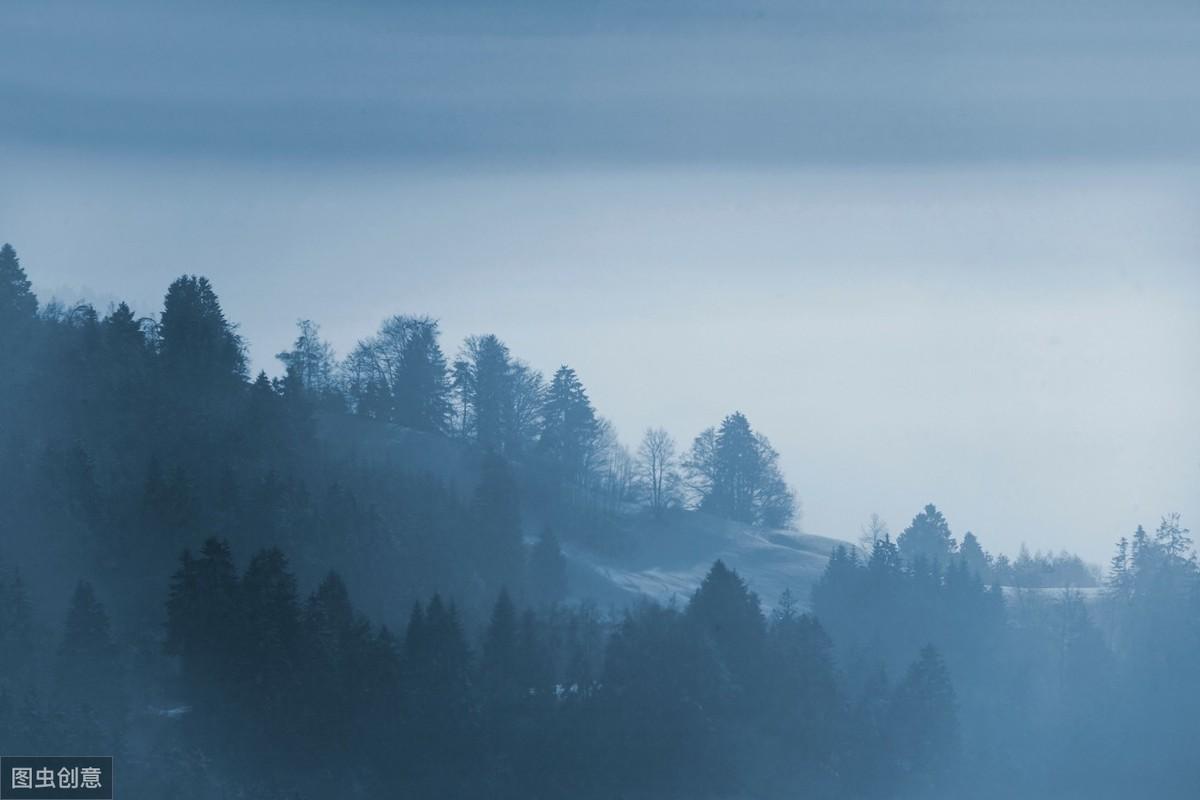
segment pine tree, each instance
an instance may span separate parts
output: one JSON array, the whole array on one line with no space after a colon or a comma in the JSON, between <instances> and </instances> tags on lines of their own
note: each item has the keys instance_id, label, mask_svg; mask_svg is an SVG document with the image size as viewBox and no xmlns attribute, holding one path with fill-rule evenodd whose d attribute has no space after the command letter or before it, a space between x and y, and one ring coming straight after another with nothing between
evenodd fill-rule
<instances>
[{"instance_id":1,"label":"pine tree","mask_svg":"<svg viewBox=\"0 0 1200 800\"><path fill-rule=\"evenodd\" d=\"M231 381L242 382L246 376L246 357L242 340L226 320L217 297L207 278L185 275L174 281L168 289L159 326L160 354L168 375L185 396L198 390L227 386Z\"/></svg>"},{"instance_id":2,"label":"pine tree","mask_svg":"<svg viewBox=\"0 0 1200 800\"><path fill-rule=\"evenodd\" d=\"M21 266L16 252L12 245L6 243L0 249L0 332L14 333L20 325L34 319L38 309L38 301L31 289L31 284Z\"/></svg>"},{"instance_id":3,"label":"pine tree","mask_svg":"<svg viewBox=\"0 0 1200 800\"><path fill-rule=\"evenodd\" d=\"M336 361L332 347L320 337L320 327L310 320L302 320L297 323L299 331L291 350L279 353L276 357L284 364L287 374L300 389L317 400L334 391Z\"/></svg>"},{"instance_id":4,"label":"pine tree","mask_svg":"<svg viewBox=\"0 0 1200 800\"><path fill-rule=\"evenodd\" d=\"M582 484L588 479L587 470L596 448L600 431L600 425L587 393L574 370L564 365L556 371L546 392L542 413L542 430L538 447L547 464L561 481L568 484Z\"/></svg>"},{"instance_id":5,"label":"pine tree","mask_svg":"<svg viewBox=\"0 0 1200 800\"><path fill-rule=\"evenodd\" d=\"M459 403L457 428L468 438L474 441L484 449L504 454L510 441L509 419L514 398L513 365L508 349L495 335L468 337L454 366L454 391Z\"/></svg>"},{"instance_id":6,"label":"pine tree","mask_svg":"<svg viewBox=\"0 0 1200 800\"><path fill-rule=\"evenodd\" d=\"M767 638L765 679L760 693L767 723L795 757L784 759L802 779L812 781L832 773L835 741L838 722L839 700L834 668L832 642L815 617L799 613L790 591L785 592L772 616Z\"/></svg>"},{"instance_id":7,"label":"pine tree","mask_svg":"<svg viewBox=\"0 0 1200 800\"><path fill-rule=\"evenodd\" d=\"M94 710L103 710L106 716L119 711L123 700L115 652L111 636L108 617L91 584L81 580L77 585L72 596L57 657L56 683L59 697L70 708L86 706Z\"/></svg>"},{"instance_id":8,"label":"pine tree","mask_svg":"<svg viewBox=\"0 0 1200 800\"><path fill-rule=\"evenodd\" d=\"M888 749L894 760L901 785L932 793L948 779L958 757L959 737L955 694L948 671L937 649L930 644L921 649L919 657L895 689L888 712Z\"/></svg>"},{"instance_id":9,"label":"pine tree","mask_svg":"<svg viewBox=\"0 0 1200 800\"><path fill-rule=\"evenodd\" d=\"M521 692L517 634L517 614L507 590L501 590L493 609L489 623L484 635L479 663L481 691L491 714L505 713L520 700Z\"/></svg>"},{"instance_id":10,"label":"pine tree","mask_svg":"<svg viewBox=\"0 0 1200 800\"><path fill-rule=\"evenodd\" d=\"M442 432L447 428L450 411L449 394L450 388L445 359L438 343L438 322L428 317L397 315L385 321L376 336L360 342L347 360L346 369L349 394L358 413L385 419L416 430Z\"/></svg>"},{"instance_id":11,"label":"pine tree","mask_svg":"<svg viewBox=\"0 0 1200 800\"><path fill-rule=\"evenodd\" d=\"M687 619L697 626L698 630L714 644L726 665L737 680L748 690L757 679L765 633L765 623L758 596L751 591L737 572L728 568L722 560L716 560L690 600L686 612Z\"/></svg>"},{"instance_id":12,"label":"pine tree","mask_svg":"<svg viewBox=\"0 0 1200 800\"><path fill-rule=\"evenodd\" d=\"M697 508L727 519L765 527L787 527L796 516L796 500L778 468L778 455L766 437L752 429L746 417L738 411L724 418L719 429L707 429L697 436L684 463L688 484L697 497Z\"/></svg>"},{"instance_id":13,"label":"pine tree","mask_svg":"<svg viewBox=\"0 0 1200 800\"><path fill-rule=\"evenodd\" d=\"M1126 537L1122 536L1117 543L1116 552L1110 562L1110 568L1107 583L1110 595L1117 599L1128 600L1132 588L1131 583L1132 574L1130 566L1129 543Z\"/></svg>"},{"instance_id":14,"label":"pine tree","mask_svg":"<svg viewBox=\"0 0 1200 800\"><path fill-rule=\"evenodd\" d=\"M199 559L186 550L181 555L179 568L172 577L167 604L167 633L164 649L167 654L181 657L183 675L189 691L205 699L232 680L238 667L243 629L238 609L240 584L228 542L210 537L203 545Z\"/></svg>"},{"instance_id":15,"label":"pine tree","mask_svg":"<svg viewBox=\"0 0 1200 800\"><path fill-rule=\"evenodd\" d=\"M968 531L964 535L958 554L960 559L972 573L985 580L990 579L988 557L979 543L977 538L972 532Z\"/></svg>"},{"instance_id":16,"label":"pine tree","mask_svg":"<svg viewBox=\"0 0 1200 800\"><path fill-rule=\"evenodd\" d=\"M920 556L931 562L945 566L956 549L956 544L947 522L941 512L932 504L927 504L921 513L915 516L912 522L896 539L901 555L910 563Z\"/></svg>"},{"instance_id":17,"label":"pine tree","mask_svg":"<svg viewBox=\"0 0 1200 800\"><path fill-rule=\"evenodd\" d=\"M442 433L447 428L449 413L449 389L446 361L438 343L438 323L428 317L410 320L408 334L402 346L393 391L397 423L419 430Z\"/></svg>"}]
</instances>

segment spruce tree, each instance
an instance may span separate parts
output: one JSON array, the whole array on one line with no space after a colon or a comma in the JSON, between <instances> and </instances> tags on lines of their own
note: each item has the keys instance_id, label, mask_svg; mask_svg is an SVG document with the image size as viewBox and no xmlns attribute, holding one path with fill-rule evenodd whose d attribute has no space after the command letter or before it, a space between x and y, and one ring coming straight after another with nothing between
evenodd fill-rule
<instances>
[{"instance_id":1,"label":"spruce tree","mask_svg":"<svg viewBox=\"0 0 1200 800\"><path fill-rule=\"evenodd\" d=\"M59 697L69 707L87 706L94 710L101 710L108 716L120 710L123 699L108 617L91 584L80 580L73 593L57 655L56 684Z\"/></svg>"},{"instance_id":2,"label":"spruce tree","mask_svg":"<svg viewBox=\"0 0 1200 800\"><path fill-rule=\"evenodd\" d=\"M246 357L242 340L225 318L216 294L207 278L186 274L173 282L168 289L159 326L160 355L171 381L186 394L202 390L209 397L213 389L225 387L232 381L240 382L246 378Z\"/></svg>"},{"instance_id":3,"label":"spruce tree","mask_svg":"<svg viewBox=\"0 0 1200 800\"><path fill-rule=\"evenodd\" d=\"M564 365L556 371L546 392L542 412L542 429L538 450L559 479L568 484L586 482L588 469L596 448L601 428L595 411L581 382L574 370Z\"/></svg>"},{"instance_id":4,"label":"spruce tree","mask_svg":"<svg viewBox=\"0 0 1200 800\"><path fill-rule=\"evenodd\" d=\"M21 266L16 252L12 245L7 243L0 247L0 332L15 333L19 326L34 319L38 309L38 301L31 289L31 284Z\"/></svg>"},{"instance_id":5,"label":"spruce tree","mask_svg":"<svg viewBox=\"0 0 1200 800\"><path fill-rule=\"evenodd\" d=\"M916 515L911 523L897 538L896 542L902 555L906 561L911 562L922 556L928 561L945 566L956 549L956 544L945 518L935 505L928 503L920 513Z\"/></svg>"}]
</instances>

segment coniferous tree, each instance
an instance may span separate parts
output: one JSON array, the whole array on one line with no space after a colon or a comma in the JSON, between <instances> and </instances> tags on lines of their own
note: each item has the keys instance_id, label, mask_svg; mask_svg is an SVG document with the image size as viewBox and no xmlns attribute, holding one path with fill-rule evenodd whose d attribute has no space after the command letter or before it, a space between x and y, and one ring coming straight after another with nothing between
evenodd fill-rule
<instances>
[{"instance_id":1,"label":"coniferous tree","mask_svg":"<svg viewBox=\"0 0 1200 800\"><path fill-rule=\"evenodd\" d=\"M160 355L167 374L183 394L202 392L204 396L211 396L214 388L227 386L231 381L242 382L246 376L246 360L243 341L226 319L208 278L185 275L174 281L168 289L158 330Z\"/></svg>"},{"instance_id":2,"label":"coniferous tree","mask_svg":"<svg viewBox=\"0 0 1200 800\"><path fill-rule=\"evenodd\" d=\"M11 244L7 243L0 247L0 333L15 333L19 325L33 320L38 311L38 301L31 289L31 284L22 268L16 251Z\"/></svg>"},{"instance_id":3,"label":"coniferous tree","mask_svg":"<svg viewBox=\"0 0 1200 800\"><path fill-rule=\"evenodd\" d=\"M320 327L311 320L301 320L296 324L299 330L291 350L279 353L276 357L284 364L288 375L304 392L320 400L335 391L336 373L336 360L331 345L320 337Z\"/></svg>"},{"instance_id":4,"label":"coniferous tree","mask_svg":"<svg viewBox=\"0 0 1200 800\"><path fill-rule=\"evenodd\" d=\"M778 455L766 437L754 431L743 414L735 412L724 419L719 429L707 429L697 436L684 463L689 485L697 496L698 509L732 520L765 527L785 527L793 522L796 512L795 496L783 478L778 466Z\"/></svg>"},{"instance_id":5,"label":"coniferous tree","mask_svg":"<svg viewBox=\"0 0 1200 800\"><path fill-rule=\"evenodd\" d=\"M765 634L765 622L757 595L750 591L743 579L718 559L713 565L690 600L685 615L716 648L724 663L743 690L749 690L760 677L757 668L761 660Z\"/></svg>"},{"instance_id":6,"label":"coniferous tree","mask_svg":"<svg viewBox=\"0 0 1200 800\"><path fill-rule=\"evenodd\" d=\"M932 504L927 504L921 513L915 516L912 522L896 539L901 555L910 563L919 557L944 565L948 563L951 555L956 551L956 544L944 515Z\"/></svg>"},{"instance_id":7,"label":"coniferous tree","mask_svg":"<svg viewBox=\"0 0 1200 800\"><path fill-rule=\"evenodd\" d=\"M983 579L990 579L990 567L987 555L979 543L978 538L969 531L964 534L963 540L958 551L959 558L969 571Z\"/></svg>"},{"instance_id":8,"label":"coniferous tree","mask_svg":"<svg viewBox=\"0 0 1200 800\"><path fill-rule=\"evenodd\" d=\"M397 315L385 321L376 336L360 342L346 363L348 389L358 413L385 419L421 431L442 432L446 429L450 415L449 392L450 388L445 359L438 342L439 333L437 320L427 317Z\"/></svg>"},{"instance_id":9,"label":"coniferous tree","mask_svg":"<svg viewBox=\"0 0 1200 800\"><path fill-rule=\"evenodd\" d=\"M57 655L56 686L60 700L74 711L84 707L111 717L120 712L123 702L123 695L115 650L111 635L109 619L91 584L80 580L73 593Z\"/></svg>"},{"instance_id":10,"label":"coniferous tree","mask_svg":"<svg viewBox=\"0 0 1200 800\"><path fill-rule=\"evenodd\" d=\"M955 693L946 667L936 648L928 644L895 690L889 707L887 746L896 766L897 779L902 786L924 792L936 791L950 778L958 761L959 735Z\"/></svg>"},{"instance_id":11,"label":"coniferous tree","mask_svg":"<svg viewBox=\"0 0 1200 800\"><path fill-rule=\"evenodd\" d=\"M601 428L588 395L574 370L564 365L556 371L546 391L542 413L542 430L538 445L540 453L557 478L567 484L578 484L587 480L587 468L595 451Z\"/></svg>"},{"instance_id":12,"label":"coniferous tree","mask_svg":"<svg viewBox=\"0 0 1200 800\"><path fill-rule=\"evenodd\" d=\"M453 390L456 402L454 427L461 435L485 448L515 459L527 452L539 431L544 389L541 374L511 356L507 348L495 335L467 337L453 367Z\"/></svg>"},{"instance_id":13,"label":"coniferous tree","mask_svg":"<svg viewBox=\"0 0 1200 800\"><path fill-rule=\"evenodd\" d=\"M771 617L767 635L765 668L761 696L765 711L766 724L779 742L786 746L789 755L779 758L785 776L804 785L828 787L835 774L840 701L835 674L832 642L816 618L798 611L796 602L790 591L785 591Z\"/></svg>"}]
</instances>

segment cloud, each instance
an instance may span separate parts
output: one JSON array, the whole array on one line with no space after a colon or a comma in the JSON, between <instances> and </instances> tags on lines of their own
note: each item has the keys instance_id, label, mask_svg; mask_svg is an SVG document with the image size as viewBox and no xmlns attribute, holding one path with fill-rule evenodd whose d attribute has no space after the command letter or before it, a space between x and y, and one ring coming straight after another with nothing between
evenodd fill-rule
<instances>
[{"instance_id":1,"label":"cloud","mask_svg":"<svg viewBox=\"0 0 1200 800\"><path fill-rule=\"evenodd\" d=\"M364 4L340 11L315 3L281 7L32 4L11 7L0 62L0 105L6 112L0 143L92 152L210 156L241 160L440 161L471 163L920 163L1054 159L1191 159L1200 148L1200 51L1200 11L1185 5L1096 6L1085 19L1043 4L1013 7L1005 16L982 5L921 3L783 4L600 4L506 3L503 16L486 5Z\"/></svg>"}]
</instances>

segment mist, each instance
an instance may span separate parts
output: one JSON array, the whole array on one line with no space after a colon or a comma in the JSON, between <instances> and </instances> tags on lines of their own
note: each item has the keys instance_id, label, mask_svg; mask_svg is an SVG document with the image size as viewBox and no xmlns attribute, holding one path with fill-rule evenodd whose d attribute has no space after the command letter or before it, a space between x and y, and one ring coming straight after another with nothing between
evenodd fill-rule
<instances>
[{"instance_id":1,"label":"mist","mask_svg":"<svg viewBox=\"0 0 1200 800\"><path fill-rule=\"evenodd\" d=\"M1189 401L1200 388L1200 334L1196 172L1155 166L841 169L539 169L471 171L447 169L262 168L172 160L87 160L42 154L6 164L4 220L39 263L39 292L72 300L99 278L143 314L158 308L162 287L181 271L209 275L250 346L253 367L275 375L297 319L317 319L337 352L345 355L389 313L427 313L439 318L449 340L493 331L544 372L569 362L595 386L596 400L631 447L646 427L664 425L684 441L713 417L738 407L771 431L804 507L805 530L852 540L872 512L897 525L917 506L935 498L968 526L1014 555L1021 545L1077 551L1102 564L1112 538L1157 508L1196 511L1200 428Z\"/></svg>"},{"instance_id":2,"label":"mist","mask_svg":"<svg viewBox=\"0 0 1200 800\"><path fill-rule=\"evenodd\" d=\"M1195 797L1200 783L1193 742L1200 740L1200 571L1192 531L1200 500L1200 11L1193 2L733 2L157 3L5 3L0 13L0 795L15 796L73 766L107 797L254 798L376 797L638 799Z\"/></svg>"}]
</instances>

